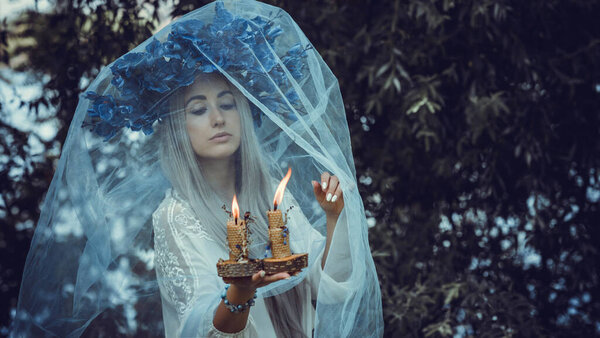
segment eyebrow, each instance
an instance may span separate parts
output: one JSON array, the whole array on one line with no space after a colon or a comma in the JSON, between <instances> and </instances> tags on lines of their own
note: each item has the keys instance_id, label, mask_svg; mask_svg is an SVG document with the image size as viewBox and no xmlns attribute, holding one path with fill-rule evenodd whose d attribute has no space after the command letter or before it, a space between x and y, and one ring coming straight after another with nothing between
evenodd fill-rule
<instances>
[{"instance_id":1,"label":"eyebrow","mask_svg":"<svg viewBox=\"0 0 600 338\"><path fill-rule=\"evenodd\" d=\"M206 96L202 95L197 95L193 96L189 99L187 101L185 105L185 107L192 101L197 99L198 100L206 100ZM229 94L233 95L231 91L227 90L228 91L223 91L218 94L217 97L218 98L219 98L225 95Z\"/></svg>"}]
</instances>

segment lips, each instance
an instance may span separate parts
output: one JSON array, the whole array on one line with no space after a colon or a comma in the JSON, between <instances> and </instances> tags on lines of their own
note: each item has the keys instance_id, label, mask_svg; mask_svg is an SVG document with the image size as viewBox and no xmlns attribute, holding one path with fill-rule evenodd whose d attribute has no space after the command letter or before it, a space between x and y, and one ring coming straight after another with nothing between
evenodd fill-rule
<instances>
[{"instance_id":1,"label":"lips","mask_svg":"<svg viewBox=\"0 0 600 338\"><path fill-rule=\"evenodd\" d=\"M218 133L211 137L210 140L221 138L228 136L231 136L231 134L225 132L221 132L219 133Z\"/></svg>"}]
</instances>

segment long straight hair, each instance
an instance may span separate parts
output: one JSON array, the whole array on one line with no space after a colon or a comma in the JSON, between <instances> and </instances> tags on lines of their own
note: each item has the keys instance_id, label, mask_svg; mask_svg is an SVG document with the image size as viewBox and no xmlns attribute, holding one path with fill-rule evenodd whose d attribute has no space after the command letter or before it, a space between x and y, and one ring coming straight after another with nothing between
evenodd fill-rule
<instances>
[{"instance_id":1,"label":"long straight hair","mask_svg":"<svg viewBox=\"0 0 600 338\"><path fill-rule=\"evenodd\" d=\"M201 219L206 232L218 243L227 249L225 221L227 217L222 208L223 203L214 196L219 196L206 181L201 161L195 153L187 133L184 96L184 89L180 89L171 98L171 114L166 117L159 129L160 137L160 160L163 171L175 190L191 207L196 216ZM221 75L213 77L224 80L233 94L236 108L239 114L242 128L240 146L234 154L236 192L240 206L246 211L250 211L256 222L250 236L251 242L250 255L259 258L268 242L266 211L270 208L269 197L273 195L275 188L262 154L253 127L252 117L248 100L241 92ZM284 293L264 299L272 322L278 337L305 337L302 326L303 300L305 296L298 286Z\"/></svg>"}]
</instances>

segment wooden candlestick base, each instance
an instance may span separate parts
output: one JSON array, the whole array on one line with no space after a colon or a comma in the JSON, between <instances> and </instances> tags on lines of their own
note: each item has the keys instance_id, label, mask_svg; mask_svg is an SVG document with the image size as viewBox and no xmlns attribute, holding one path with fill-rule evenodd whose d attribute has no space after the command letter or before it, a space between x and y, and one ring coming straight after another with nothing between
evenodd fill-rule
<instances>
[{"instance_id":1,"label":"wooden candlestick base","mask_svg":"<svg viewBox=\"0 0 600 338\"><path fill-rule=\"evenodd\" d=\"M244 262L242 263L230 260L226 260L219 259L217 264L217 268L218 276L223 277L246 277L251 276L256 273L262 270L263 265L262 261L250 259L248 262Z\"/></svg>"},{"instance_id":2,"label":"wooden candlestick base","mask_svg":"<svg viewBox=\"0 0 600 338\"><path fill-rule=\"evenodd\" d=\"M308 266L308 256L307 252L302 254L293 254L289 256L280 258L266 258L262 260L263 264L263 270L268 274L273 274L281 272L285 272L292 273L300 270Z\"/></svg>"}]
</instances>

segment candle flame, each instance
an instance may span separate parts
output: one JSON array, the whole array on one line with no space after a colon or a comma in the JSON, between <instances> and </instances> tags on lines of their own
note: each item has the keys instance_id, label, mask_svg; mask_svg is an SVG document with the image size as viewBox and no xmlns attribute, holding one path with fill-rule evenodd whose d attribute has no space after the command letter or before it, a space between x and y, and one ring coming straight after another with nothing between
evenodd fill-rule
<instances>
[{"instance_id":1,"label":"candle flame","mask_svg":"<svg viewBox=\"0 0 600 338\"><path fill-rule=\"evenodd\" d=\"M273 202L274 208L274 210L276 210L278 205L280 205L282 201L284 192L287 184L291 176L291 168L288 168L288 171L284 178L281 180L275 194Z\"/></svg>"},{"instance_id":2,"label":"candle flame","mask_svg":"<svg viewBox=\"0 0 600 338\"><path fill-rule=\"evenodd\" d=\"M232 213L236 224L237 224L237 220L239 217L240 212L237 200L235 193L232 202Z\"/></svg>"}]
</instances>

